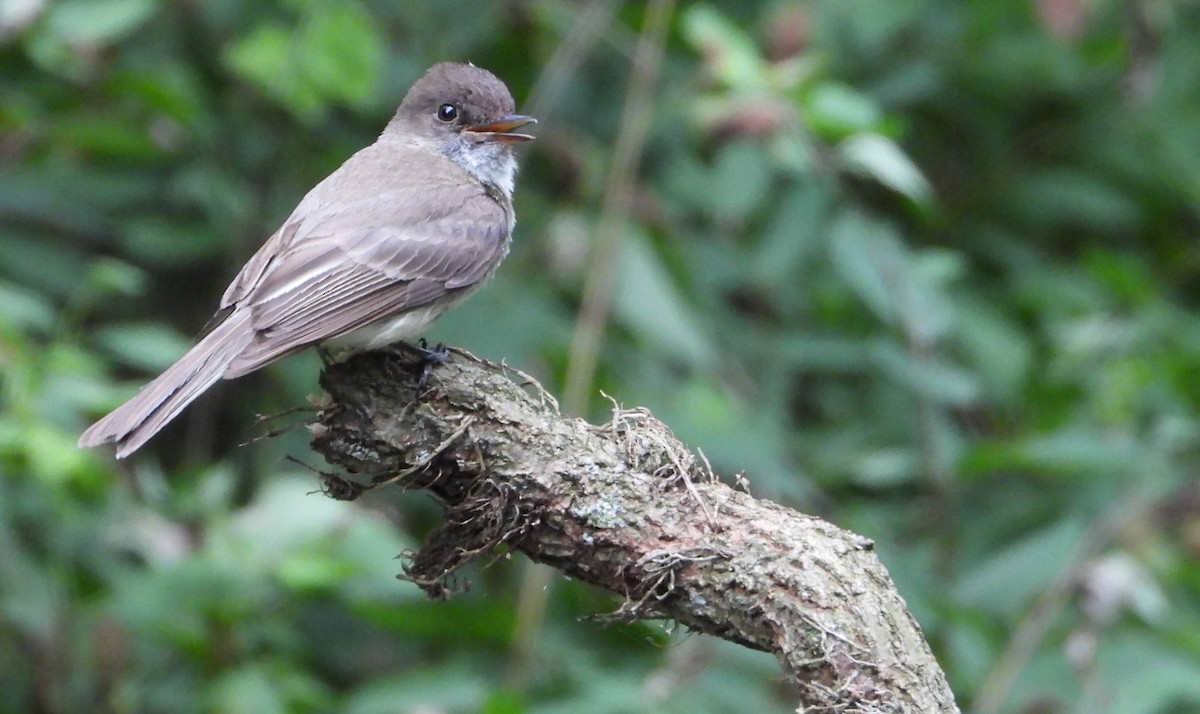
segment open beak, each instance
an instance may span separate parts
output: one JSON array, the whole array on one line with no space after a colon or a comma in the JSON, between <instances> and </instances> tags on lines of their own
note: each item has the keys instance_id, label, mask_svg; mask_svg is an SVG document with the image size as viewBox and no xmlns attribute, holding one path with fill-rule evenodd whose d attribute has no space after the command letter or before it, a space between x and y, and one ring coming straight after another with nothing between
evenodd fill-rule
<instances>
[{"instance_id":1,"label":"open beak","mask_svg":"<svg viewBox=\"0 0 1200 714\"><path fill-rule=\"evenodd\" d=\"M533 136L526 134L513 132L513 130L527 125L536 123L536 119L529 116L512 114L490 122L464 127L464 131L470 132L481 140L507 144L521 143L532 140Z\"/></svg>"}]
</instances>

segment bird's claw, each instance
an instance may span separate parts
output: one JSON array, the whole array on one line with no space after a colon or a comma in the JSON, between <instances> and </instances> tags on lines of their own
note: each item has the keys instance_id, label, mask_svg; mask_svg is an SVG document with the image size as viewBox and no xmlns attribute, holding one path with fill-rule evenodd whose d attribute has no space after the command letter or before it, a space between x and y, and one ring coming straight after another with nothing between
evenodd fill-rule
<instances>
[{"instance_id":1,"label":"bird's claw","mask_svg":"<svg viewBox=\"0 0 1200 714\"><path fill-rule=\"evenodd\" d=\"M450 357L450 351L444 343L438 343L430 349L426 340L422 337L414 348L420 355L421 359L419 363L421 368L421 373L417 385L418 390L422 390L426 387L434 367L449 361Z\"/></svg>"}]
</instances>

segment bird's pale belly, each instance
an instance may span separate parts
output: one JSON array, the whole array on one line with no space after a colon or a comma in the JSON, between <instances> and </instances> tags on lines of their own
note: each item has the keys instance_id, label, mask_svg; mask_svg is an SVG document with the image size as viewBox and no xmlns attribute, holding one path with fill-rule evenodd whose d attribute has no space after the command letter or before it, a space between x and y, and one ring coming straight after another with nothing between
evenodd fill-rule
<instances>
[{"instance_id":1,"label":"bird's pale belly","mask_svg":"<svg viewBox=\"0 0 1200 714\"><path fill-rule=\"evenodd\" d=\"M401 340L419 336L445 312L460 303L467 295L462 294L377 320L338 337L325 341L326 346L364 350L377 349Z\"/></svg>"}]
</instances>

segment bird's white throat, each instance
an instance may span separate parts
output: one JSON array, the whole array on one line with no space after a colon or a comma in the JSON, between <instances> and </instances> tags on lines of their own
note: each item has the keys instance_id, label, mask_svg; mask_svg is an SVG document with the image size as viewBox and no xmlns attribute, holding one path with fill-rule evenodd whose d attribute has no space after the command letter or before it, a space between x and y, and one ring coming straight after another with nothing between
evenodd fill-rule
<instances>
[{"instance_id":1,"label":"bird's white throat","mask_svg":"<svg viewBox=\"0 0 1200 714\"><path fill-rule=\"evenodd\" d=\"M517 164L510 148L504 144L489 142L476 142L468 138L443 144L442 150L445 155L481 182L495 186L502 190L505 195L511 196L514 189Z\"/></svg>"}]
</instances>

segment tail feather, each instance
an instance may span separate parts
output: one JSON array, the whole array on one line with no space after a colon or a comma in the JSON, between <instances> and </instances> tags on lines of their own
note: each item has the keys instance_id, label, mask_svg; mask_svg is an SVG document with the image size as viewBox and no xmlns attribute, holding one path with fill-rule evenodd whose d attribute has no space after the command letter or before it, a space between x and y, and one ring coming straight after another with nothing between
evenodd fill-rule
<instances>
[{"instance_id":1,"label":"tail feather","mask_svg":"<svg viewBox=\"0 0 1200 714\"><path fill-rule=\"evenodd\" d=\"M227 319L202 338L195 346L167 370L144 387L138 394L87 429L78 440L79 447L90 447L110 442L117 443L116 457L123 458L138 449L213 384L223 377L229 364L247 347L254 335L248 311L234 311Z\"/></svg>"}]
</instances>

